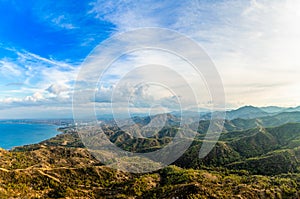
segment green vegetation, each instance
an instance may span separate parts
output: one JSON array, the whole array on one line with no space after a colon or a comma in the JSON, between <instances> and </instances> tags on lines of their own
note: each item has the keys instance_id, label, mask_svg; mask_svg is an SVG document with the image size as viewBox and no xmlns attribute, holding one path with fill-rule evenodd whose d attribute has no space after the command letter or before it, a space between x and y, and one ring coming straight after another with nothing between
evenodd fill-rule
<instances>
[{"instance_id":1,"label":"green vegetation","mask_svg":"<svg viewBox=\"0 0 300 199\"><path fill-rule=\"evenodd\" d=\"M194 141L187 151L172 165L155 172L143 174L131 174L106 167L89 153L82 143L76 131L72 128L62 129L63 133L40 143L21 147L17 147L10 151L0 150L0 198L300 198L300 123L289 123L281 124L281 122L293 122L297 120L298 113L281 113L277 115L265 116L261 118L251 118L250 115L238 112L251 119L243 119L239 118L225 121L224 129L219 140L211 152L203 159L198 158L199 149L204 142L203 138L209 125L208 121L202 121L191 124L191 128L198 127L198 132ZM114 126L103 126L104 131L111 141L125 150L136 152L145 152L154 151L163 147L172 141L179 128L174 117L169 116L168 125L160 130L153 129L150 136L143 138L134 138L130 132L123 131ZM135 118L138 123L128 129L138 133L138 125L147 124L148 120ZM281 125L275 126L269 126L274 118Z\"/></svg>"},{"instance_id":2,"label":"green vegetation","mask_svg":"<svg viewBox=\"0 0 300 199\"><path fill-rule=\"evenodd\" d=\"M174 197L185 198L267 198L299 198L300 174L281 175L272 177L251 175L245 171L224 170L204 170L184 169L174 166L170 166L154 173L137 175L122 172L114 170L101 166L88 166L90 167L66 168L32 168L24 170L0 170L0 177L1 181L0 192L0 198L16 197L25 198L73 198L77 197L84 198L170 198Z\"/></svg>"}]
</instances>

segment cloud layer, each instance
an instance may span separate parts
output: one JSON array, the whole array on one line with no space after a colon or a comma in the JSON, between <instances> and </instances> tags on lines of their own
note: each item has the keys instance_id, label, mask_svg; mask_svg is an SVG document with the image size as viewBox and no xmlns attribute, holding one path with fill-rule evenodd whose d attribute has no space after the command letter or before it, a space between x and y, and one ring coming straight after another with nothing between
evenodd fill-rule
<instances>
[{"instance_id":1,"label":"cloud layer","mask_svg":"<svg viewBox=\"0 0 300 199\"><path fill-rule=\"evenodd\" d=\"M55 5L51 2L33 3L26 7L25 11L30 13L30 19L35 19L34 23L22 18L24 13L17 12L15 17L20 23L28 25L28 31L16 38L6 36L0 39L5 42L0 44L0 107L1 113L0 118L11 117L26 117L33 116L40 117L42 111L51 113L49 117L71 116L71 101L73 85L76 80L83 85L88 82L89 78L77 79L77 74L84 57L100 42L114 35L127 31L145 27L157 27L171 29L183 34L197 42L211 58L218 70L222 79L226 93L227 107L232 108L248 104L260 106L272 105L287 106L294 106L299 105L300 91L299 73L300 29L298 24L300 20L300 2L296 0L276 0L272 1L260 0L244 1L240 0L216 1L201 0L181 1L133 1L94 0L71 5L65 1L61 1ZM110 67L96 89L96 97L90 101L95 102L101 113L109 110L113 91L118 85L118 81L133 68L148 64L160 64L171 67L176 66L187 78L190 84L196 84L200 81L189 68L176 57L152 51L140 51L120 58ZM146 85L134 89L124 82L115 94L115 100L122 103L122 96L127 93L132 93L135 105L150 107L153 101L164 103L169 107L176 101L173 94L167 90L157 88L156 91ZM197 97L202 98L198 105L206 107L210 105L210 99L205 92L205 85L199 85ZM163 71L149 71L150 74L169 81L173 87L179 88L183 85L167 77ZM137 76L129 75L127 79L132 81L141 78L147 78L148 74L140 72ZM37 29L43 29L39 32L39 36L34 40L32 35ZM136 34L132 39L138 41L144 37ZM2 29L9 34L11 27L6 24L7 29ZM19 26L15 26L15 32L19 31Z\"/></svg>"}]
</instances>

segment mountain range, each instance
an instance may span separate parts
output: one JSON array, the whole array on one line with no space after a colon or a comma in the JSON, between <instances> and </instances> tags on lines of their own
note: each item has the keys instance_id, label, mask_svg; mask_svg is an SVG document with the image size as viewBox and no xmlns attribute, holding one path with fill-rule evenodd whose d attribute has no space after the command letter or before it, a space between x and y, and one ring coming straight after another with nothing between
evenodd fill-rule
<instances>
[{"instance_id":1,"label":"mountain range","mask_svg":"<svg viewBox=\"0 0 300 199\"><path fill-rule=\"evenodd\" d=\"M17 147L9 151L0 150L0 198L177 198L300 198L300 113L297 108L266 107L262 108L247 106L235 110L227 111L227 116L224 122L224 127L216 144L207 156L199 159L199 151L204 142L209 142L204 139L211 121L206 119L208 112L198 121L191 119L185 128L190 129L196 129L196 136L187 151L171 165L160 170L144 174L135 174L124 172L107 167L86 149L80 138L80 126L69 126L60 129L63 133L37 144ZM171 143L180 128L180 117L175 113L170 113L150 116L135 116L130 120L126 120L121 127L109 119L104 121L100 126L110 141L119 147L127 151L143 153L155 151L164 147ZM143 132L142 128L152 123L156 125L161 120L165 121L164 126L159 128L152 127ZM114 156L109 156L113 162Z\"/></svg>"}]
</instances>

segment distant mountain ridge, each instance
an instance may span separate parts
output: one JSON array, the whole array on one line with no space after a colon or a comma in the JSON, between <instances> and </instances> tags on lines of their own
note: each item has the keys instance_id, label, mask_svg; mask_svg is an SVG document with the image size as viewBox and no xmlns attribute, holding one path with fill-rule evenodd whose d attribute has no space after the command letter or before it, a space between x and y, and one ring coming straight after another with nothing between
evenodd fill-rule
<instances>
[{"instance_id":1,"label":"distant mountain ridge","mask_svg":"<svg viewBox=\"0 0 300 199\"><path fill-rule=\"evenodd\" d=\"M243 106L239 108L227 111L226 112L226 119L231 120L240 118L241 119L249 119L260 118L269 116L273 116L281 113L290 112L288 113L295 112L300 112L300 106L296 107L289 107L287 108L274 106L258 107L247 105L248 106ZM211 112L207 113L203 112L205 113L200 113L200 117L205 120L210 119L212 114Z\"/></svg>"},{"instance_id":2,"label":"distant mountain ridge","mask_svg":"<svg viewBox=\"0 0 300 199\"><path fill-rule=\"evenodd\" d=\"M239 108L235 110L229 111L226 112L226 118L230 120L238 118L246 119L250 119L260 117L269 116L269 113L266 112L257 107L251 106L246 106Z\"/></svg>"}]
</instances>

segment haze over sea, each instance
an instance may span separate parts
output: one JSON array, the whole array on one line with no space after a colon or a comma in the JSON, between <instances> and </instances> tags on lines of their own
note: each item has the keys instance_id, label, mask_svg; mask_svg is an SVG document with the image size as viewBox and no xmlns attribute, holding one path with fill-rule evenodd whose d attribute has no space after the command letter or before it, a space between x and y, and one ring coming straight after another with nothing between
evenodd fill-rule
<instances>
[{"instance_id":1,"label":"haze over sea","mask_svg":"<svg viewBox=\"0 0 300 199\"><path fill-rule=\"evenodd\" d=\"M13 147L37 143L50 138L60 133L57 130L58 126L46 124L36 124L4 123L0 123L0 148L6 149L8 150L13 148Z\"/></svg>"}]
</instances>

